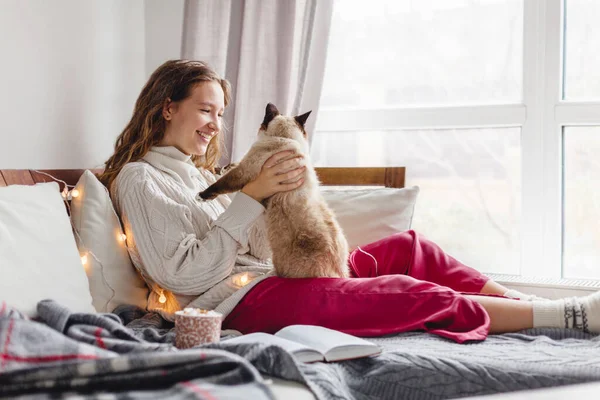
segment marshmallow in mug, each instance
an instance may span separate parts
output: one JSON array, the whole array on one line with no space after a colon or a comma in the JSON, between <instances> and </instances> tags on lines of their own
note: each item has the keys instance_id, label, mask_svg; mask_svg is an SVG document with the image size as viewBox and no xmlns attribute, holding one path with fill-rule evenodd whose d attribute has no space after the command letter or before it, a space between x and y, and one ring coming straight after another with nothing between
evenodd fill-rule
<instances>
[{"instance_id":1,"label":"marshmallow in mug","mask_svg":"<svg viewBox=\"0 0 600 400\"><path fill-rule=\"evenodd\" d=\"M181 311L177 311L176 314L178 313L182 313L183 315L190 316L221 316L223 315L219 313L212 310L207 310L203 309L186 307Z\"/></svg>"},{"instance_id":2,"label":"marshmallow in mug","mask_svg":"<svg viewBox=\"0 0 600 400\"><path fill-rule=\"evenodd\" d=\"M176 342L176 347L180 349L184 349L196 346L202 344L219 342L220 336L222 318L222 314L214 311L195 308L184 308L184 310L175 312Z\"/></svg>"}]
</instances>

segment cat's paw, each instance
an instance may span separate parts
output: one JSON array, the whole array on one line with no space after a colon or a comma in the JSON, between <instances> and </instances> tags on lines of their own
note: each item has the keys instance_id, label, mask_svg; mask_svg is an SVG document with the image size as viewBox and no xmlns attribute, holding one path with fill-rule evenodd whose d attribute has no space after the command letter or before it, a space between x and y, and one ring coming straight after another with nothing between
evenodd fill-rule
<instances>
[{"instance_id":1,"label":"cat's paw","mask_svg":"<svg viewBox=\"0 0 600 400\"><path fill-rule=\"evenodd\" d=\"M222 176L229 172L233 169L237 167L240 164L238 163L231 163L223 167L219 167L215 168L216 175L218 176Z\"/></svg>"},{"instance_id":2,"label":"cat's paw","mask_svg":"<svg viewBox=\"0 0 600 400\"><path fill-rule=\"evenodd\" d=\"M206 201L214 199L216 196L217 195L212 195L208 192L206 191L202 191L204 192L199 192L196 196L196 200L199 201Z\"/></svg>"}]
</instances>

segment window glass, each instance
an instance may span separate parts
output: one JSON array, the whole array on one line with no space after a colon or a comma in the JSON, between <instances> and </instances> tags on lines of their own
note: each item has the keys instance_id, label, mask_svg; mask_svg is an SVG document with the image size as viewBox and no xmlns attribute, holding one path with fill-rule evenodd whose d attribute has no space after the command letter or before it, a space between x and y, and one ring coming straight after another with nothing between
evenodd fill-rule
<instances>
[{"instance_id":1,"label":"window glass","mask_svg":"<svg viewBox=\"0 0 600 400\"><path fill-rule=\"evenodd\" d=\"M522 98L523 0L380 0L358 1L336 0L334 7L321 106L329 107L379 108L383 106L489 104L520 103Z\"/></svg>"},{"instance_id":2,"label":"window glass","mask_svg":"<svg viewBox=\"0 0 600 400\"><path fill-rule=\"evenodd\" d=\"M564 99L578 101L600 100L600 26L600 1L594 0L566 0L564 8L565 25L564 48Z\"/></svg>"},{"instance_id":3,"label":"window glass","mask_svg":"<svg viewBox=\"0 0 600 400\"><path fill-rule=\"evenodd\" d=\"M564 168L563 185L564 191L563 230L563 275L567 278L587 278L600 279L600 161L598 155L600 151L600 126L593 127L567 127L563 129Z\"/></svg>"}]
</instances>

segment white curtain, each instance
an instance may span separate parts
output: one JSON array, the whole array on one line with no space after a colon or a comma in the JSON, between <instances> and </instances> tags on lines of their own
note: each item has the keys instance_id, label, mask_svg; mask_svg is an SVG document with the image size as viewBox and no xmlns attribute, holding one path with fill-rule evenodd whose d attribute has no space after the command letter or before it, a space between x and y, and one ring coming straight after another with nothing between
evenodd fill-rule
<instances>
[{"instance_id":1,"label":"white curtain","mask_svg":"<svg viewBox=\"0 0 600 400\"><path fill-rule=\"evenodd\" d=\"M225 139L228 155L221 160L222 164L239 161L252 144L264 115L267 102L274 103L283 114L296 115L313 110L306 127L310 139L315 127L324 72L326 52L334 0L186 0L183 33L182 58L206 61L219 73L233 83L232 102L226 111L225 122L228 127Z\"/></svg>"}]
</instances>

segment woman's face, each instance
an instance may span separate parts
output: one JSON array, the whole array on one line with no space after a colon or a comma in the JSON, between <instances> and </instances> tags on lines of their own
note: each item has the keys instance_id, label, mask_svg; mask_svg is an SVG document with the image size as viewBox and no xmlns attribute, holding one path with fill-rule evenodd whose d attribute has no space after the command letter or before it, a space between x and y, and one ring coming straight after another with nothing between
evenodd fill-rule
<instances>
[{"instance_id":1,"label":"woman's face","mask_svg":"<svg viewBox=\"0 0 600 400\"><path fill-rule=\"evenodd\" d=\"M220 84L214 81L200 82L193 88L190 96L182 101L176 102L167 101L163 109L163 116L167 123L165 134L161 146L174 146L187 155L204 155L210 141L220 132L222 125L221 121L224 110L224 93Z\"/></svg>"}]
</instances>

